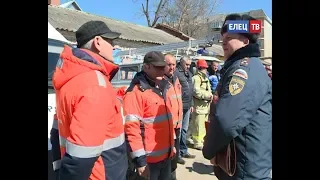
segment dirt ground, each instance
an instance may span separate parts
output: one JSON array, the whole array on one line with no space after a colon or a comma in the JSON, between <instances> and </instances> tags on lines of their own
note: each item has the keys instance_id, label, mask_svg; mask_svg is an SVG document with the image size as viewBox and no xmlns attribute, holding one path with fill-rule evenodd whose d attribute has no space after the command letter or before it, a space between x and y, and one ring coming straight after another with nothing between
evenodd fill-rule
<instances>
[{"instance_id":1,"label":"dirt ground","mask_svg":"<svg viewBox=\"0 0 320 180\"><path fill-rule=\"evenodd\" d=\"M188 148L189 153L197 156L196 157L195 159L183 159L187 162L185 163L187 164L183 165L178 164L177 173L177 180L217 180L213 172L213 167L210 163L208 159L207 161L203 156L201 151L190 148Z\"/></svg>"}]
</instances>

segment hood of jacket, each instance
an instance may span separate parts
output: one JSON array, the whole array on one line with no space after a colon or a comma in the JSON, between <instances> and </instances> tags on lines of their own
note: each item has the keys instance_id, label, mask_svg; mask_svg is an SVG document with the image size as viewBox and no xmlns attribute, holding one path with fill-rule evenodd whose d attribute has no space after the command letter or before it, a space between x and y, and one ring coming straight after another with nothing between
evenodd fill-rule
<instances>
[{"instance_id":1,"label":"hood of jacket","mask_svg":"<svg viewBox=\"0 0 320 180\"><path fill-rule=\"evenodd\" d=\"M151 88L151 87L147 79L146 74L144 71L141 71L137 73L136 74L132 80L129 87L128 86L127 92L132 90L133 89L135 85L139 84L143 89L147 89Z\"/></svg>"},{"instance_id":2,"label":"hood of jacket","mask_svg":"<svg viewBox=\"0 0 320 180\"><path fill-rule=\"evenodd\" d=\"M108 61L98 54L86 49L74 48L73 50L70 46L65 46L60 56L55 72L53 76L53 84L56 90L58 90L65 84L70 80L76 76L83 73L94 70L98 70L106 76L107 76L110 82L120 68L117 65L109 61Z\"/></svg>"}]
</instances>

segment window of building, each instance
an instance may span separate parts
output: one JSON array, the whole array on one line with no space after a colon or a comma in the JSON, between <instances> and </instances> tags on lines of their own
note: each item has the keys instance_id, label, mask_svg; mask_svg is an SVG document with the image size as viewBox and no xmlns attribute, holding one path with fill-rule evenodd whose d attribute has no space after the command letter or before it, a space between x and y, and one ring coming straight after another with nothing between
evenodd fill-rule
<instances>
[{"instance_id":1,"label":"window of building","mask_svg":"<svg viewBox=\"0 0 320 180\"><path fill-rule=\"evenodd\" d=\"M218 42L222 40L222 38L220 33L216 33L215 35L214 33L214 39L217 43Z\"/></svg>"},{"instance_id":2,"label":"window of building","mask_svg":"<svg viewBox=\"0 0 320 180\"><path fill-rule=\"evenodd\" d=\"M264 28L262 28L261 31L260 36L258 37L263 38L264 38Z\"/></svg>"},{"instance_id":3,"label":"window of building","mask_svg":"<svg viewBox=\"0 0 320 180\"><path fill-rule=\"evenodd\" d=\"M212 28L216 29L219 28L219 29L223 27L222 26L223 22L213 22L212 24Z\"/></svg>"},{"instance_id":4,"label":"window of building","mask_svg":"<svg viewBox=\"0 0 320 180\"><path fill-rule=\"evenodd\" d=\"M264 57L264 50L260 50L261 56L262 57Z\"/></svg>"},{"instance_id":5,"label":"window of building","mask_svg":"<svg viewBox=\"0 0 320 180\"><path fill-rule=\"evenodd\" d=\"M264 39L258 39L258 42L260 49L264 49Z\"/></svg>"}]
</instances>

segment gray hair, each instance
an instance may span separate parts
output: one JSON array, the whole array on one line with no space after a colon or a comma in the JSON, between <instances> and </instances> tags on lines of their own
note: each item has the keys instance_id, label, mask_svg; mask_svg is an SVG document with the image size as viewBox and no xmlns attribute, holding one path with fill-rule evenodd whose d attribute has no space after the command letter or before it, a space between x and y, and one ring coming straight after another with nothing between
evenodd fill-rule
<instances>
[{"instance_id":1,"label":"gray hair","mask_svg":"<svg viewBox=\"0 0 320 180\"><path fill-rule=\"evenodd\" d=\"M183 62L187 62L185 61L190 60L190 57L189 56L182 56L180 59L180 63Z\"/></svg>"},{"instance_id":2,"label":"gray hair","mask_svg":"<svg viewBox=\"0 0 320 180\"><path fill-rule=\"evenodd\" d=\"M80 47L82 48L91 50L92 48L93 43L93 39L92 39Z\"/></svg>"}]
</instances>

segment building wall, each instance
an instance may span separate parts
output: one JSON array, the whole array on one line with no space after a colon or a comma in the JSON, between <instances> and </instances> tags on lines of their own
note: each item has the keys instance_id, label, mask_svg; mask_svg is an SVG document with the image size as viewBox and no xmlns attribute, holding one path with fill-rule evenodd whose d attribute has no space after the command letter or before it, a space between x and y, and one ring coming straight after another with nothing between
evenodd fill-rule
<instances>
[{"instance_id":1,"label":"building wall","mask_svg":"<svg viewBox=\"0 0 320 180\"><path fill-rule=\"evenodd\" d=\"M264 20L264 24L263 28L264 36L263 35L264 41L264 56L262 57L272 57L272 26L268 21Z\"/></svg>"}]
</instances>

